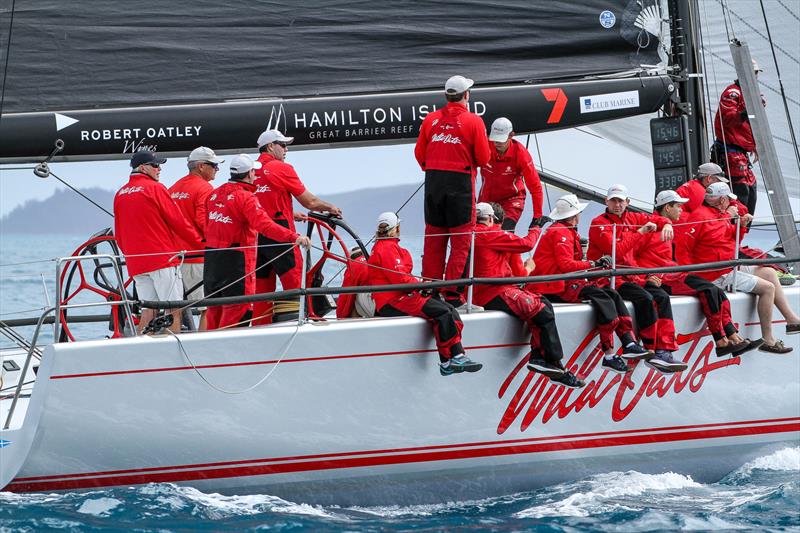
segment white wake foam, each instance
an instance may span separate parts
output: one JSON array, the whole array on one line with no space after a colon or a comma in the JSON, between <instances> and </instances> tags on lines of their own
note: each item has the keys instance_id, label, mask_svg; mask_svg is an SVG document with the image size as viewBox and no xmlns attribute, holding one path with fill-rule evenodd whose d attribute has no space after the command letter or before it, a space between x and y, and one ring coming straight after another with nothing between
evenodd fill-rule
<instances>
[{"instance_id":1,"label":"white wake foam","mask_svg":"<svg viewBox=\"0 0 800 533\"><path fill-rule=\"evenodd\" d=\"M104 497L104 498L91 499L84 501L78 509L77 512L85 514L90 514L96 516L108 516L112 510L123 503L123 502L115 498Z\"/></svg>"},{"instance_id":2,"label":"white wake foam","mask_svg":"<svg viewBox=\"0 0 800 533\"><path fill-rule=\"evenodd\" d=\"M212 519L224 519L232 516L251 515L263 513L279 513L303 515L312 517L342 520L344 518L330 513L320 507L307 504L300 504L284 500L276 496L262 494L250 495L238 495L228 496L215 493L205 493L192 487L185 487L169 484L150 484L138 490L141 494L153 497L159 504L164 505L175 511L190 508L191 514L203 516Z\"/></svg>"},{"instance_id":3,"label":"white wake foam","mask_svg":"<svg viewBox=\"0 0 800 533\"><path fill-rule=\"evenodd\" d=\"M559 494L572 493L563 499L532 507L519 512L515 516L519 518L537 518L557 516L587 517L593 515L618 510L631 509L613 500L639 495L648 492L702 487L690 477L670 472L661 474L645 474L634 471L616 472L594 476L586 481L554 487Z\"/></svg>"},{"instance_id":4,"label":"white wake foam","mask_svg":"<svg viewBox=\"0 0 800 533\"><path fill-rule=\"evenodd\" d=\"M792 447L779 450L769 455L758 458L742 466L739 470L750 473L754 470L789 471L800 471L800 447Z\"/></svg>"}]
</instances>

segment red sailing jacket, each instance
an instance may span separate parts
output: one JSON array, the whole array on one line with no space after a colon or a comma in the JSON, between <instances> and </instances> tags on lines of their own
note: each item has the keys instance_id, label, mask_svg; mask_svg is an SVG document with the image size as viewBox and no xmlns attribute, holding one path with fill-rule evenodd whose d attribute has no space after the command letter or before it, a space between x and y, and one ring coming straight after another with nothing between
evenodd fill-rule
<instances>
[{"instance_id":1,"label":"red sailing jacket","mask_svg":"<svg viewBox=\"0 0 800 533\"><path fill-rule=\"evenodd\" d=\"M592 220L589 232L589 246L587 252L587 259L594 261L605 255L612 255L613 227L616 223L616 262L619 267L632 267L635 263L632 251L641 242L644 235L637 231L640 227L651 221L655 223L659 232L665 224L671 224L668 219L656 214L639 213L625 210L620 217L607 211ZM618 284L627 281L643 285L647 276L639 275L637 276L626 276L617 278Z\"/></svg>"},{"instance_id":2,"label":"red sailing jacket","mask_svg":"<svg viewBox=\"0 0 800 533\"><path fill-rule=\"evenodd\" d=\"M732 83L721 93L719 105L714 121L715 139L728 145L733 144L749 152L755 151L756 147L749 119L741 117L746 108L742 91L738 83Z\"/></svg>"},{"instance_id":3,"label":"red sailing jacket","mask_svg":"<svg viewBox=\"0 0 800 533\"><path fill-rule=\"evenodd\" d=\"M536 264L534 275L549 275L575 272L591 268L590 261L583 261L583 253L580 241L580 237L575 227L565 225L561 222L554 222L542 235L533 259ZM537 292L544 294L559 294L565 291L566 286L565 281L553 281L530 284L528 287Z\"/></svg>"},{"instance_id":4,"label":"red sailing jacket","mask_svg":"<svg viewBox=\"0 0 800 533\"><path fill-rule=\"evenodd\" d=\"M172 199L187 220L194 228L202 238L205 234L206 216L206 202L214 187L199 175L189 174L176 182L169 190ZM185 263L203 263L203 253L199 253L186 254ZM184 250L191 250L191 244L178 237L179 243Z\"/></svg>"},{"instance_id":5,"label":"red sailing jacket","mask_svg":"<svg viewBox=\"0 0 800 533\"><path fill-rule=\"evenodd\" d=\"M688 223L690 214L699 207L703 205L706 189L699 180L693 179L679 187L676 191L682 197L690 200L682 205L682 212L678 224L675 225L675 230L676 238L679 233L683 233L690 230ZM737 200L732 200L731 204L736 206L740 217L748 213L747 207Z\"/></svg>"},{"instance_id":6,"label":"red sailing jacket","mask_svg":"<svg viewBox=\"0 0 800 533\"><path fill-rule=\"evenodd\" d=\"M660 232L653 232L645 234L632 251L634 259L634 266L645 268L652 268L677 265L673 258L673 241L667 242L661 240ZM655 275L661 276L660 273Z\"/></svg>"},{"instance_id":7,"label":"red sailing jacket","mask_svg":"<svg viewBox=\"0 0 800 533\"><path fill-rule=\"evenodd\" d=\"M253 193L255 186L246 182L231 180L217 188L208 198L207 208L208 216L206 228L206 245L210 248L249 247L244 249L244 270L247 275L245 285L245 294L253 294L255 286L256 236L260 233L276 241L292 243L299 237L296 233L274 222L263 209ZM210 268L207 260L206 269Z\"/></svg>"},{"instance_id":8,"label":"red sailing jacket","mask_svg":"<svg viewBox=\"0 0 800 533\"><path fill-rule=\"evenodd\" d=\"M306 189L292 165L276 159L270 154L262 153L257 160L263 165L256 173L257 177L254 182L256 195L261 205L270 217L276 220L287 220L290 229L295 232L295 226L293 216L293 198L301 195Z\"/></svg>"},{"instance_id":9,"label":"red sailing jacket","mask_svg":"<svg viewBox=\"0 0 800 533\"><path fill-rule=\"evenodd\" d=\"M489 227L483 224L475 224L475 249L474 276L492 278L512 277L513 273L509 261L509 253L519 254L530 251L541 233L541 228L533 227L525 237L521 237L501 229L499 225ZM484 305L504 291L504 285L475 285L474 290L474 300L477 305Z\"/></svg>"},{"instance_id":10,"label":"red sailing jacket","mask_svg":"<svg viewBox=\"0 0 800 533\"><path fill-rule=\"evenodd\" d=\"M421 281L411 274L413 267L413 261L410 253L399 245L399 238L385 238L375 241L368 264L379 268L369 268L369 285L380 285L414 283ZM394 291L392 292L376 292L371 295L376 303L376 309L380 310L383 306L408 292Z\"/></svg>"},{"instance_id":11,"label":"red sailing jacket","mask_svg":"<svg viewBox=\"0 0 800 533\"><path fill-rule=\"evenodd\" d=\"M370 285L369 276L369 268L365 257L362 255L351 261L348 265L343 278L342 287L350 287ZM357 294L341 294L337 300L336 315L338 319L341 319L350 317L354 308Z\"/></svg>"},{"instance_id":12,"label":"red sailing jacket","mask_svg":"<svg viewBox=\"0 0 800 533\"><path fill-rule=\"evenodd\" d=\"M176 253L185 249L195 250L202 247L200 235L186 220L170 197L168 190L164 185L144 174L133 171L128 182L115 195L113 210L115 214L114 227L115 238L125 256L128 273L131 277L140 274L150 272L179 264L179 258L172 258ZM189 244L184 246L178 242L178 236ZM139 254L156 254L139 256Z\"/></svg>"},{"instance_id":13,"label":"red sailing jacket","mask_svg":"<svg viewBox=\"0 0 800 533\"><path fill-rule=\"evenodd\" d=\"M465 104L450 102L442 109L429 113L423 121L415 149L415 156L422 170L438 170L471 173L474 179L477 167L484 167L489 160L490 154L485 124L479 116L468 111Z\"/></svg>"},{"instance_id":14,"label":"red sailing jacket","mask_svg":"<svg viewBox=\"0 0 800 533\"><path fill-rule=\"evenodd\" d=\"M500 156L493 142L489 144L491 156L488 163L480 168L483 181L478 202L498 202L518 197L523 203L526 196L526 187L531 193L534 217L542 217L543 190L539 176L529 152L520 142L513 139L506 153Z\"/></svg>"},{"instance_id":15,"label":"red sailing jacket","mask_svg":"<svg viewBox=\"0 0 800 533\"><path fill-rule=\"evenodd\" d=\"M686 265L734 259L736 250L736 225L731 222L731 216L726 212L722 212L717 209L704 204L693 211L689 218L690 230L680 234L675 244L675 258L679 264ZM695 272L697 275L711 281L733 270L729 267L720 270ZM744 228L742 228L740 239L744 234Z\"/></svg>"}]
</instances>

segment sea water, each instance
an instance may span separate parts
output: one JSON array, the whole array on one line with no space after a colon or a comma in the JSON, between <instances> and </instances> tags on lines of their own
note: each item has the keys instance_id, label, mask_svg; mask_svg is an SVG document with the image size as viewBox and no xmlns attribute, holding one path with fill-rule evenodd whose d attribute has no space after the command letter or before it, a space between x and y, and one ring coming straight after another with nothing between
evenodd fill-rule
<instances>
[{"instance_id":1,"label":"sea water","mask_svg":"<svg viewBox=\"0 0 800 533\"><path fill-rule=\"evenodd\" d=\"M791 444L740 467L715 484L703 484L678 473L645 474L633 471L607 473L523 493L508 494L486 499L410 506L354 507L321 506L284 500L271 494L225 496L170 484L152 484L144 486L48 494L16 494L0 492L0 532L61 530L72 531L114 530L157 531L201 530L216 531L247 530L295 531L301 529L336 531L418 530L579 531L724 530L745 529L800 530L800 446ZM55 257L69 255L86 237L65 235L0 235L0 319L38 316L48 299L54 300ZM80 331L95 338L107 334L106 324L93 324ZM763 233L754 244L767 249L775 234ZM42 341L52 340L51 328L44 328ZM19 332L29 338L33 328L19 328ZM0 346L10 346L10 342L2 338Z\"/></svg>"}]
</instances>

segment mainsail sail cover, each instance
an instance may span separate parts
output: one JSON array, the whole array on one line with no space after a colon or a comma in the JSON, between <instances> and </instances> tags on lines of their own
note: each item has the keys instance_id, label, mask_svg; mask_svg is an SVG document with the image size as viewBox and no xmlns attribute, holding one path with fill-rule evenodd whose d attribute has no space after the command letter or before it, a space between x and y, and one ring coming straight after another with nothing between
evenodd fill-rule
<instances>
[{"instance_id":1,"label":"mainsail sail cover","mask_svg":"<svg viewBox=\"0 0 800 533\"><path fill-rule=\"evenodd\" d=\"M8 161L49 155L56 137L65 139L64 158L112 157L149 146L164 152L179 152L204 143L230 150L250 147L256 131L281 117L291 116L291 101L323 99L318 121L354 123L361 117L361 130L346 138L312 134L313 108L297 124L285 123L287 130L298 132L300 144L375 142L412 138L429 103L413 93L440 95L443 80L456 72L474 78L481 88L510 85L561 88L565 97L572 97L564 122L553 123L551 112L557 106L558 92L536 94L543 112L525 130L567 126L651 111L661 105L668 92L666 79L627 79L628 84L588 87L571 95L565 80L642 71L642 66L658 64L658 39L647 30L653 25L641 16L652 11L656 0L504 0L490 3L465 0L446 2L402 0L394 2L308 1L296 5L276 2L202 2L182 0L156 4L139 0L113 3L0 0L0 29L3 45L0 61L8 61L0 126L0 159ZM409 107L406 116L381 133L380 125L392 118L392 107ZM578 106L594 95L610 107L581 112ZM514 100L525 93L507 93L505 107L513 107ZM256 100L269 105L260 107L230 106ZM652 90L654 97L640 96L639 87ZM388 98L366 105L379 94ZM407 100L393 102L393 93ZM498 112L487 108L486 119ZM11 47L5 47L11 28ZM148 116L144 109L158 110Z\"/></svg>"}]
</instances>

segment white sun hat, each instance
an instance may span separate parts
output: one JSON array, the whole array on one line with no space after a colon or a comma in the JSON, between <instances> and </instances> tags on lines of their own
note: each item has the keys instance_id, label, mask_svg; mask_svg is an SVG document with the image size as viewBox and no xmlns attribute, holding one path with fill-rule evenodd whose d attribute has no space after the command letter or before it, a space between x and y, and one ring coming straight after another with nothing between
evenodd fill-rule
<instances>
[{"instance_id":1,"label":"white sun hat","mask_svg":"<svg viewBox=\"0 0 800 533\"><path fill-rule=\"evenodd\" d=\"M548 216L551 219L555 221L563 220L571 217L583 211L589 204L579 202L578 197L574 194L567 194L558 199L555 203L555 207Z\"/></svg>"},{"instance_id":2,"label":"white sun hat","mask_svg":"<svg viewBox=\"0 0 800 533\"><path fill-rule=\"evenodd\" d=\"M378 216L377 221L377 226L379 227L383 224L387 224L388 226L387 230L391 230L398 226L401 220L396 213L392 212L383 212Z\"/></svg>"},{"instance_id":3,"label":"white sun hat","mask_svg":"<svg viewBox=\"0 0 800 533\"><path fill-rule=\"evenodd\" d=\"M231 159L230 170L232 174L242 174L254 169L258 169L262 166L260 162L254 161L246 154L240 154Z\"/></svg>"},{"instance_id":4,"label":"white sun hat","mask_svg":"<svg viewBox=\"0 0 800 533\"><path fill-rule=\"evenodd\" d=\"M672 190L664 190L659 192L655 199L655 204L654 204L656 208L663 206L667 204L676 202L681 204L685 203L689 201L689 199L681 197L678 193Z\"/></svg>"},{"instance_id":5,"label":"white sun hat","mask_svg":"<svg viewBox=\"0 0 800 533\"><path fill-rule=\"evenodd\" d=\"M257 143L258 148L276 142L281 142L287 144L291 144L295 138L286 136L277 129L267 130L261 133L258 138Z\"/></svg>"}]
</instances>

